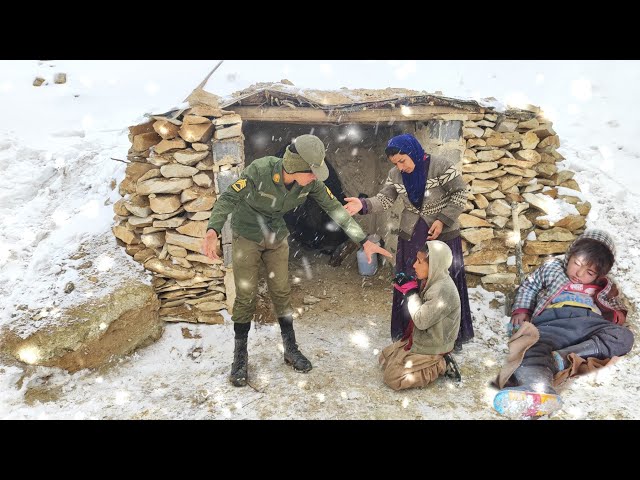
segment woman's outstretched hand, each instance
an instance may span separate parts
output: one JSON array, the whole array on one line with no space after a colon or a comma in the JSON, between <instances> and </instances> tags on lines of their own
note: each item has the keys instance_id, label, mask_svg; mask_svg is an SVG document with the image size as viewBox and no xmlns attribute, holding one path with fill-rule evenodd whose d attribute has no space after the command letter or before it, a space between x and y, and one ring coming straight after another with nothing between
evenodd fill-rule
<instances>
[{"instance_id":1,"label":"woman's outstretched hand","mask_svg":"<svg viewBox=\"0 0 640 480\"><path fill-rule=\"evenodd\" d=\"M357 213L362 209L362 204L359 198L353 197L345 197L345 199L344 199L347 203L344 207L351 216L352 216Z\"/></svg>"}]
</instances>

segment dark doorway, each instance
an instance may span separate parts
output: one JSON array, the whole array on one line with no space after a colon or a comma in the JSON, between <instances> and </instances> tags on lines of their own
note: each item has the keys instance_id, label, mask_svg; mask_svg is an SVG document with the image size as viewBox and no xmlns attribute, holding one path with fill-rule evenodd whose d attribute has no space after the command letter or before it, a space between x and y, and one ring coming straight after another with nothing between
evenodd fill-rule
<instances>
[{"instance_id":1,"label":"dark doorway","mask_svg":"<svg viewBox=\"0 0 640 480\"><path fill-rule=\"evenodd\" d=\"M341 228L312 200L307 200L306 202L284 216L286 222L294 238L307 247L319 250L323 253L331 254L337 246L349 239ZM335 170L329 161L325 160L329 170L329 177L324 183L331 191L339 202L344 203L344 194L341 183Z\"/></svg>"},{"instance_id":2,"label":"dark doorway","mask_svg":"<svg viewBox=\"0 0 640 480\"><path fill-rule=\"evenodd\" d=\"M370 125L358 124L336 125L291 124L271 122L245 121L243 125L245 156L245 167L254 160L266 156L282 156L291 139L303 134L313 134L321 138L327 148L326 159L330 174L328 179L324 182L338 200L344 204L344 196L374 196L385 182L388 171L392 166L384 154L384 148L389 138L393 135L414 129L413 124L398 122L382 125ZM341 228L312 200L307 200L304 204L284 216L291 233L291 237L304 246L326 254L333 254L337 247L349 243L349 239ZM391 211L387 214L356 216L356 220L367 233L376 233L384 238L394 227L397 215Z\"/></svg>"}]
</instances>

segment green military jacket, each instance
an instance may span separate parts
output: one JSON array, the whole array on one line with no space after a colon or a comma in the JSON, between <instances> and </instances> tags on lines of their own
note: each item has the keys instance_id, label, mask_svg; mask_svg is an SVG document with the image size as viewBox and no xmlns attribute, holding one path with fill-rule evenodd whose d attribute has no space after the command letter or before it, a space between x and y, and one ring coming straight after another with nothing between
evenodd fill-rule
<instances>
[{"instance_id":1,"label":"green military jacket","mask_svg":"<svg viewBox=\"0 0 640 480\"><path fill-rule=\"evenodd\" d=\"M241 178L231 185L216 201L207 228L212 228L219 234L229 214L232 214L231 226L234 232L241 236L256 242L261 242L272 232L275 236L275 240L279 241L286 237L289 232L283 218L284 214L305 202L309 195L338 224L353 241L361 244L367 236L360 226L348 213L323 182L316 180L303 187L295 181L291 189L287 189L284 182L282 158L268 156L253 161L242 173Z\"/></svg>"}]
</instances>

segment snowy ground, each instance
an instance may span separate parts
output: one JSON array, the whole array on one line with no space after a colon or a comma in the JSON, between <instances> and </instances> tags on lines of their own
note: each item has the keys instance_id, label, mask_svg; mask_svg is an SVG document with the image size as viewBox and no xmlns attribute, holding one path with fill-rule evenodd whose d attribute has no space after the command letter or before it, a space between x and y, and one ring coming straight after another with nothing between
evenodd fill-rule
<instances>
[{"instance_id":1,"label":"snowy ground","mask_svg":"<svg viewBox=\"0 0 640 480\"><path fill-rule=\"evenodd\" d=\"M313 281L303 279L293 298L300 306L303 293L317 294L317 283L323 283L327 297L304 314L297 327L299 344L315 366L308 375L296 373L282 363L280 338L276 325L260 325L250 333L250 372L254 387L234 388L227 381L233 346L231 326L168 325L161 341L101 371L81 371L71 375L58 370L7 363L0 366L0 418L389 418L488 419L499 418L490 407L494 392L487 385L497 372L506 351L505 321L497 296L474 288L472 297L477 337L457 357L465 378L460 386L442 378L426 389L395 393L384 386L376 362L377 352L387 344L390 294L387 278L376 278L365 289L353 267L337 277L327 265L312 262ZM0 123L0 223L0 324L10 324L15 306L43 307L62 300L61 288L76 275L66 264L79 245L100 245L110 234L113 201L120 197L112 187L123 178L124 165L110 158L123 158L127 149L126 126L135 123L144 112L161 112L180 102L216 62L149 62L71 62L1 61L0 66L0 100L6 108ZM637 208L640 192L640 120L632 107L640 102L640 62L623 62L274 62L257 67L249 62L226 62L209 83L211 90L224 95L255 82L288 78L298 85L316 88L363 87L369 88L402 87L477 98L493 95L504 103L509 99L541 105L548 111L561 138L564 167L573 170L585 196L592 204L587 226L609 229L617 240L619 257L612 273L634 309L627 321L637 335L640 267L640 225ZM595 375L574 380L562 394L566 405L553 418L640 418L638 346L618 364ZM53 71L66 71L69 81L64 85L30 86L36 74L51 79ZM119 266L107 255L95 267L104 274Z\"/></svg>"},{"instance_id":2,"label":"snowy ground","mask_svg":"<svg viewBox=\"0 0 640 480\"><path fill-rule=\"evenodd\" d=\"M476 336L456 357L464 378L460 385L443 377L427 388L395 392L385 386L377 362L377 354L388 342L389 283L390 269L382 269L375 278L362 281L354 261L338 270L325 264L327 256L311 263L311 279L306 279L299 260L294 260L301 283L294 288L293 305L302 306L302 296L312 294L323 300L309 309L297 323L297 338L302 350L314 364L313 370L307 374L296 373L282 361L282 349L278 326L273 324L254 325L250 334L250 386L237 389L227 381L233 350L233 330L230 323L215 326L180 324L170 324L159 342L101 371L81 371L71 375L54 368L5 366L0 379L4 397L0 409L0 418L133 419L496 419L500 418L491 407L495 391L490 385L506 352L506 318L502 314L502 296L479 289L471 289ZM564 392L565 407L552 418L581 419L640 418L640 403L621 399L621 392L631 400L640 388L639 378L631 373L637 369L640 358L635 350L614 366L595 375L574 380Z\"/></svg>"}]
</instances>

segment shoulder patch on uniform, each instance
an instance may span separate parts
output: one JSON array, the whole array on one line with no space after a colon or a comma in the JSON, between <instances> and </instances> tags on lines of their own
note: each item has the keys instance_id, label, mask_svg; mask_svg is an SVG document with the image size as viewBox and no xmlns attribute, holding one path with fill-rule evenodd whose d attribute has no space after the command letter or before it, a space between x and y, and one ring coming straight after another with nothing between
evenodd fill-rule
<instances>
[{"instance_id":1,"label":"shoulder patch on uniform","mask_svg":"<svg viewBox=\"0 0 640 480\"><path fill-rule=\"evenodd\" d=\"M280 181L280 175L279 173L275 173L272 178L273 178L274 183L279 183Z\"/></svg>"},{"instance_id":2,"label":"shoulder patch on uniform","mask_svg":"<svg viewBox=\"0 0 640 480\"><path fill-rule=\"evenodd\" d=\"M242 189L246 187L247 181L246 179L239 179L234 183L230 186L237 192L240 192Z\"/></svg>"},{"instance_id":3,"label":"shoulder patch on uniform","mask_svg":"<svg viewBox=\"0 0 640 480\"><path fill-rule=\"evenodd\" d=\"M325 185L325 188L330 198L333 199L335 198L330 189Z\"/></svg>"}]
</instances>

